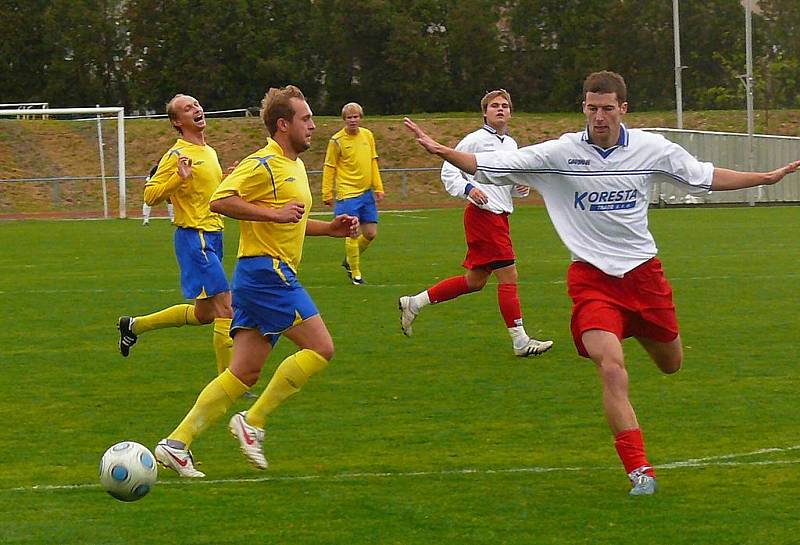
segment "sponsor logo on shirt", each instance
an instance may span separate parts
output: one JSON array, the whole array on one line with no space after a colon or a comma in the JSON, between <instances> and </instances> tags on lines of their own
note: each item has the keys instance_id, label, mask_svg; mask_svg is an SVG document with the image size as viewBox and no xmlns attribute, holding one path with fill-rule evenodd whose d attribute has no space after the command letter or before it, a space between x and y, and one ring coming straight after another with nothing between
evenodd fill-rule
<instances>
[{"instance_id":1,"label":"sponsor logo on shirt","mask_svg":"<svg viewBox=\"0 0 800 545\"><path fill-rule=\"evenodd\" d=\"M568 164L571 165L580 165L589 166L590 164L590 160L588 159L575 158L572 158L568 159Z\"/></svg>"},{"instance_id":2,"label":"sponsor logo on shirt","mask_svg":"<svg viewBox=\"0 0 800 545\"><path fill-rule=\"evenodd\" d=\"M629 190L610 191L574 192L574 208L584 210L595 211L607 211L620 210L634 208L639 194L636 189L627 189Z\"/></svg>"},{"instance_id":3,"label":"sponsor logo on shirt","mask_svg":"<svg viewBox=\"0 0 800 545\"><path fill-rule=\"evenodd\" d=\"M297 180L295 179L297 178L289 176L291 177L288 177L283 181L288 182L293 182Z\"/></svg>"}]
</instances>

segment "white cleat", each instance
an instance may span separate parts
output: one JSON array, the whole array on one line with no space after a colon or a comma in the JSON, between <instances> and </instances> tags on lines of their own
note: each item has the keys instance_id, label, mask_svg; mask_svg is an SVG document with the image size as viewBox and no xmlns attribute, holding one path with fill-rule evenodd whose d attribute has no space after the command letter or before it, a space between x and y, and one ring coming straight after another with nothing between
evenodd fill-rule
<instances>
[{"instance_id":1,"label":"white cleat","mask_svg":"<svg viewBox=\"0 0 800 545\"><path fill-rule=\"evenodd\" d=\"M553 345L553 341L548 340L546 341L541 341L531 338L525 345L520 348L514 348L514 352L516 356L522 357L537 356L542 354L549 350Z\"/></svg>"},{"instance_id":2,"label":"white cleat","mask_svg":"<svg viewBox=\"0 0 800 545\"><path fill-rule=\"evenodd\" d=\"M655 478L643 472L632 479L632 487L629 493L630 496L642 496L655 494L657 487L657 483Z\"/></svg>"},{"instance_id":3,"label":"white cleat","mask_svg":"<svg viewBox=\"0 0 800 545\"><path fill-rule=\"evenodd\" d=\"M197 478L205 477L205 474L194 468L192 452L187 449L181 449L169 446L165 438L156 445L154 452L155 457L159 464L166 468L174 470L180 477Z\"/></svg>"},{"instance_id":4,"label":"white cleat","mask_svg":"<svg viewBox=\"0 0 800 545\"><path fill-rule=\"evenodd\" d=\"M404 335L409 336L413 335L412 325L418 314L418 310L416 311L412 309L412 301L410 296L403 296L399 298L398 307L401 313L400 319L402 331Z\"/></svg>"},{"instance_id":5,"label":"white cleat","mask_svg":"<svg viewBox=\"0 0 800 545\"><path fill-rule=\"evenodd\" d=\"M229 429L233 436L239 440L241 451L251 464L258 469L267 469L268 463L263 453L264 430L248 424L246 421L246 412L242 411L233 415L229 422Z\"/></svg>"}]
</instances>

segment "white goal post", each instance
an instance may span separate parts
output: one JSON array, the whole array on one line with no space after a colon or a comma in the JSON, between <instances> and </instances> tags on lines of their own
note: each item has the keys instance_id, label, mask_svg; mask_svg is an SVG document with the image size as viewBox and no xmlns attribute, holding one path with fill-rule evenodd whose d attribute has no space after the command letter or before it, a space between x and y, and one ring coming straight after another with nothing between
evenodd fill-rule
<instances>
[{"instance_id":1,"label":"white goal post","mask_svg":"<svg viewBox=\"0 0 800 545\"><path fill-rule=\"evenodd\" d=\"M117 119L118 159L119 208L119 218L124 219L127 215L125 156L125 129L124 122L125 116L123 107L87 107L83 108L44 108L35 110L35 116L82 114L116 114ZM0 117L17 116L31 116L33 111L27 107L20 109L0 109Z\"/></svg>"}]
</instances>

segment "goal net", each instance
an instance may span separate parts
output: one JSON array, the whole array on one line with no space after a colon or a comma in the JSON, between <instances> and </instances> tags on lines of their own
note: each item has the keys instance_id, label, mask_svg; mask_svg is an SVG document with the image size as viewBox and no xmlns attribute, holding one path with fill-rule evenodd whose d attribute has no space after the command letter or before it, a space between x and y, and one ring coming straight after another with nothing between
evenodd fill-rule
<instances>
[{"instance_id":1,"label":"goal net","mask_svg":"<svg viewBox=\"0 0 800 545\"><path fill-rule=\"evenodd\" d=\"M35 108L26 107L0 109L0 217L117 217L126 218L127 212L125 159L125 128L124 109L119 107L53 108Z\"/></svg>"}]
</instances>

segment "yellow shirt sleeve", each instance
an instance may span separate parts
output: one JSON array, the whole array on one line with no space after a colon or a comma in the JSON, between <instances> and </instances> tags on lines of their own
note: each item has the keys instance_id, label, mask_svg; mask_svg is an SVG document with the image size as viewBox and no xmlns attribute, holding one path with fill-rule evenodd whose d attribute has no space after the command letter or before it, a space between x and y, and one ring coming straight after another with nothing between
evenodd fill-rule
<instances>
[{"instance_id":1,"label":"yellow shirt sleeve","mask_svg":"<svg viewBox=\"0 0 800 545\"><path fill-rule=\"evenodd\" d=\"M158 204L168 199L180 186L184 181L179 176L177 170L177 164L178 154L167 152L162 158L159 163L156 172L145 185L144 194L144 200L148 205L153 206Z\"/></svg>"},{"instance_id":2,"label":"yellow shirt sleeve","mask_svg":"<svg viewBox=\"0 0 800 545\"><path fill-rule=\"evenodd\" d=\"M383 193L384 191L382 180L378 164L378 154L373 134L370 130L368 134L372 151L372 161L371 184L374 191Z\"/></svg>"},{"instance_id":3,"label":"yellow shirt sleeve","mask_svg":"<svg viewBox=\"0 0 800 545\"><path fill-rule=\"evenodd\" d=\"M339 147L337 143L334 139L330 139L327 146L325 159L323 168L322 191L323 202L333 198L334 185L336 174L336 166L339 159Z\"/></svg>"}]
</instances>

